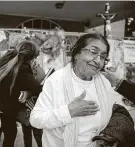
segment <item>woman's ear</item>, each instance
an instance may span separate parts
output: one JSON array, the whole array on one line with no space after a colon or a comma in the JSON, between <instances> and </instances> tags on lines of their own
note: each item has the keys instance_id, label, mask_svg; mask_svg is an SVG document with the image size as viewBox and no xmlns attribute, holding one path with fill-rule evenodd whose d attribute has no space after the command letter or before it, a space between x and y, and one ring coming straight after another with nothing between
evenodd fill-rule
<instances>
[{"instance_id":1,"label":"woman's ear","mask_svg":"<svg viewBox=\"0 0 135 147\"><path fill-rule=\"evenodd\" d=\"M77 55L74 57L74 63L76 63L78 58Z\"/></svg>"},{"instance_id":2,"label":"woman's ear","mask_svg":"<svg viewBox=\"0 0 135 147\"><path fill-rule=\"evenodd\" d=\"M105 67L108 63L110 60L108 57L104 62L104 65L102 69L100 70L104 72L105 71Z\"/></svg>"}]
</instances>

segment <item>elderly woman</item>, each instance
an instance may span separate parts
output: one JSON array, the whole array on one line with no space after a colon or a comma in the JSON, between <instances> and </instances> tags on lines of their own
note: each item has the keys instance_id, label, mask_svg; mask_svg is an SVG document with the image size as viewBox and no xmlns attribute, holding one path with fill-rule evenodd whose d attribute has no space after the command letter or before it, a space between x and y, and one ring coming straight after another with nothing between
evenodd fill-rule
<instances>
[{"instance_id":1,"label":"elderly woman","mask_svg":"<svg viewBox=\"0 0 135 147\"><path fill-rule=\"evenodd\" d=\"M42 139L43 147L93 147L97 146L97 142L92 142L92 138L100 133L107 125L111 117L112 113L112 109L115 102L121 104L121 96L115 92L113 90L109 82L101 73L101 71L104 67L109 51L109 45L106 39L102 35L92 33L94 34L88 34L81 36L73 48L72 57L72 62L63 68L55 72L45 81L42 92L41 92L34 108L31 114L30 121L32 126L43 129L43 134Z\"/></svg>"}]
</instances>

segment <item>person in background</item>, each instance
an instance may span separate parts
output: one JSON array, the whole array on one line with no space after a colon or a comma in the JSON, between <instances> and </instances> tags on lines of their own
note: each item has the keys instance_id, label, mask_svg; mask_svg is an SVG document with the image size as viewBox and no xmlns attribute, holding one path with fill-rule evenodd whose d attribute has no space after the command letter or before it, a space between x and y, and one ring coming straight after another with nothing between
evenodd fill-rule
<instances>
[{"instance_id":1,"label":"person in background","mask_svg":"<svg viewBox=\"0 0 135 147\"><path fill-rule=\"evenodd\" d=\"M26 124L28 125L22 123L22 127L24 142L25 147L32 147L32 131L34 136L34 137L36 141L38 147L42 147L42 129L38 129L33 127L29 124ZM28 91L22 91L22 95L19 98L21 103L25 103L24 104L28 112L28 116L30 115L31 111L33 108L35 104L38 97L36 96L32 96L32 94ZM32 60L30 65L31 65L33 75L36 81L37 81L40 85L42 81L45 77L45 75L43 71L39 65L37 64L36 60ZM29 120L29 117L28 118Z\"/></svg>"},{"instance_id":2,"label":"person in background","mask_svg":"<svg viewBox=\"0 0 135 147\"><path fill-rule=\"evenodd\" d=\"M50 76L46 80L44 84L43 88L31 113L30 118L30 122L32 126L43 130L42 143L43 147L95 147L98 142L92 142L92 138L100 133L107 125L112 115L112 110L114 103L119 103L124 105L121 100L121 96L113 90L110 83L104 76L101 72L103 69L108 56L109 50L109 45L107 41L103 36L99 34L94 33L92 34L87 34L80 37L72 49L72 61L63 68L56 71Z\"/></svg>"},{"instance_id":3,"label":"person in background","mask_svg":"<svg viewBox=\"0 0 135 147\"><path fill-rule=\"evenodd\" d=\"M12 50L7 52L0 60L0 110L2 113L1 119L2 127L4 134L4 136L3 147L14 147L14 143L16 136L17 132L16 119L17 114L20 108L20 104L18 100L21 91L30 91L33 95L38 96L42 89L42 86L34 79L30 66L30 61L34 58L38 56L39 52L38 46L33 42L29 41L22 41L16 48L16 50Z\"/></svg>"},{"instance_id":4,"label":"person in background","mask_svg":"<svg viewBox=\"0 0 135 147\"><path fill-rule=\"evenodd\" d=\"M38 58L35 59L31 61L31 66L33 74L35 78L39 83L43 83L43 80L47 79L51 74L55 71L54 68L57 69L57 67L63 63L60 62L54 63L59 56L61 48L60 47L60 41L57 35L51 35L47 36L44 34L38 33L40 34L35 34L34 38L32 38L40 47L40 54L42 54L42 56L39 55ZM24 140L25 147L32 147L32 132L37 143L38 147L42 147L42 143L41 139L42 135L42 129L37 129L33 127L30 125L22 124L22 128L23 132ZM38 98L34 96L27 98L29 92L23 91L23 93L20 98L21 100L21 102L25 102L25 104L30 113L34 106L37 99ZM50 64L50 62L48 63L47 61L50 60L54 62L48 67L48 64ZM39 63L41 62L38 62L43 60L41 59L45 60L47 62L43 62L43 65ZM31 38L26 38L29 39ZM41 67L42 65L42 69Z\"/></svg>"},{"instance_id":5,"label":"person in background","mask_svg":"<svg viewBox=\"0 0 135 147\"><path fill-rule=\"evenodd\" d=\"M106 77L110 82L111 84L112 82L112 86L115 87L115 91L116 91L124 97L134 103L135 103L135 96L134 98L135 92L135 83L133 82L134 80L131 74L132 74L132 70L130 69L130 65L129 68L128 66L129 70L127 74L127 76L131 75L130 78L130 79L127 77L127 80L125 76L125 78L120 74L118 73L120 72L118 66L116 70L117 71L111 71L111 70L106 68L105 70L105 74L104 74Z\"/></svg>"},{"instance_id":6,"label":"person in background","mask_svg":"<svg viewBox=\"0 0 135 147\"><path fill-rule=\"evenodd\" d=\"M24 142L24 146L27 147L32 147L32 133L33 131L33 135L36 141L38 147L42 147L42 129L38 129L33 127L28 123L27 125L22 123L22 127ZM22 91L22 95L20 95L19 99L20 99L19 101L25 105L25 108L28 112L28 118L29 120L29 116L35 104L38 97L36 96L32 96L32 94L28 91ZM37 62L36 59L32 59L34 60L31 60L30 64L32 71L32 73L36 81L40 84L41 84L41 83L45 77L45 73L44 72L40 66Z\"/></svg>"}]
</instances>

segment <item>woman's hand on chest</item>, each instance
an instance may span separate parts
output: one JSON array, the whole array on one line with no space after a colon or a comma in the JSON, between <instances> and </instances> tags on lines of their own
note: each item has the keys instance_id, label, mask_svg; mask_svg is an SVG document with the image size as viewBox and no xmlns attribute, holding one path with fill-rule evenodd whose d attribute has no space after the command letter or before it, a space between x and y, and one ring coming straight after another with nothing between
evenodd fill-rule
<instances>
[{"instance_id":1,"label":"woman's hand on chest","mask_svg":"<svg viewBox=\"0 0 135 147\"><path fill-rule=\"evenodd\" d=\"M75 100L71 102L68 106L71 117L80 117L85 116L92 115L96 114L99 110L99 106L98 105L95 101L87 100L82 100L84 99L86 95L86 91L84 91L79 97L75 98Z\"/></svg>"}]
</instances>

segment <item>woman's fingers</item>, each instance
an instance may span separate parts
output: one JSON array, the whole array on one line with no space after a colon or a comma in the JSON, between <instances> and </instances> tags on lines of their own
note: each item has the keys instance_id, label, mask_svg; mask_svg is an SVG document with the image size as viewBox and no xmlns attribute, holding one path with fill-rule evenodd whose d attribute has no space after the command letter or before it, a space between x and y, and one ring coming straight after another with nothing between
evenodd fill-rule
<instances>
[{"instance_id":1,"label":"woman's fingers","mask_svg":"<svg viewBox=\"0 0 135 147\"><path fill-rule=\"evenodd\" d=\"M83 116L94 115L100 110L98 105L97 104L95 105L89 105L86 107L82 108L81 113L80 111L80 116Z\"/></svg>"},{"instance_id":2,"label":"woman's fingers","mask_svg":"<svg viewBox=\"0 0 135 147\"><path fill-rule=\"evenodd\" d=\"M91 111L83 111L80 113L80 117L83 116L95 115L97 112L98 111L89 112Z\"/></svg>"},{"instance_id":3,"label":"woman's fingers","mask_svg":"<svg viewBox=\"0 0 135 147\"><path fill-rule=\"evenodd\" d=\"M78 117L92 115L96 114L99 110L99 104L98 106L97 102L90 100L84 100L84 99L86 95L86 91L84 90L80 96L76 97L74 101L71 102L68 106L71 117Z\"/></svg>"}]
</instances>

